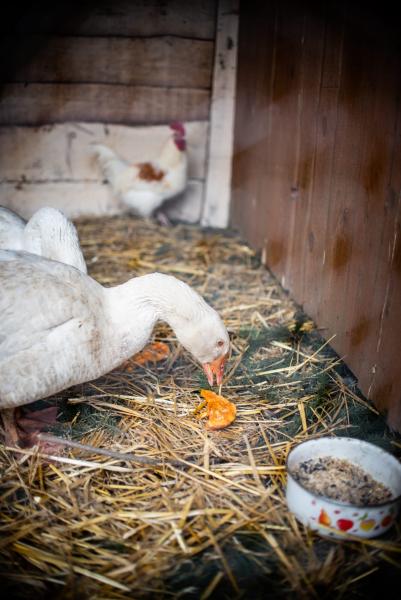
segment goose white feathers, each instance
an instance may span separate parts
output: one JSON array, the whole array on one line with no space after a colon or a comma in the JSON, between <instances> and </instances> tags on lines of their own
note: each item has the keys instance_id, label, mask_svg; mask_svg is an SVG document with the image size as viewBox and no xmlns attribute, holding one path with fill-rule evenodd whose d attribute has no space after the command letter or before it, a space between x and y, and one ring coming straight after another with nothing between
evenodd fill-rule
<instances>
[{"instance_id":1,"label":"goose white feathers","mask_svg":"<svg viewBox=\"0 0 401 600\"><path fill-rule=\"evenodd\" d=\"M76 229L69 219L59 210L51 207L44 207L38 210L27 222L8 208L0 207L0 249L13 250L24 250L50 259L59 261L75 267L84 273L88 272L80 246Z\"/></svg>"},{"instance_id":2,"label":"goose white feathers","mask_svg":"<svg viewBox=\"0 0 401 600\"><path fill-rule=\"evenodd\" d=\"M218 384L222 380L225 358L229 349L229 337L220 316L201 296L185 283L171 276L156 273L134 278L119 286L106 288L87 275L65 264L27 253L0 250L0 396L0 410L11 409L51 395L71 386L94 379L106 373L143 348L148 341L156 322L161 319L170 325L181 343L203 366L211 384L215 374Z\"/></svg>"}]
</instances>

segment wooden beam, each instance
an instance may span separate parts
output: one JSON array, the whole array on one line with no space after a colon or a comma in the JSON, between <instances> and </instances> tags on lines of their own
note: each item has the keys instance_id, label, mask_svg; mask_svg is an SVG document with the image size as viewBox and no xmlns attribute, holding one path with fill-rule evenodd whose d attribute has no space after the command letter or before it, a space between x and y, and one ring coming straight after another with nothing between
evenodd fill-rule
<instances>
[{"instance_id":1,"label":"wooden beam","mask_svg":"<svg viewBox=\"0 0 401 600\"><path fill-rule=\"evenodd\" d=\"M234 118L235 104L235 88L237 57L238 19L238 12L239 4L238 0L218 0L217 32L210 118L210 132L208 168L206 183L205 200L202 217L202 224L217 227L224 227L228 226L230 205Z\"/></svg>"},{"instance_id":2,"label":"wooden beam","mask_svg":"<svg viewBox=\"0 0 401 600\"><path fill-rule=\"evenodd\" d=\"M205 120L209 117L210 92L206 90L197 89L95 84L59 84L55 83L23 84L17 83L2 86L0 90L0 125L39 125L75 121L102 122L128 125L165 123L177 119L182 121Z\"/></svg>"},{"instance_id":3,"label":"wooden beam","mask_svg":"<svg viewBox=\"0 0 401 600\"><path fill-rule=\"evenodd\" d=\"M47 3L43 9L38 2L30 7L24 5L12 7L15 13L14 20L8 17L1 20L0 29L3 33L17 33L22 34L37 33L90 36L150 36L173 35L199 39L214 39L215 29L215 0L171 0L167 2L159 0L149 0L138 2L131 0L99 0L95 3L82 1L74 4L73 9L70 1L58 0L57 2Z\"/></svg>"},{"instance_id":4,"label":"wooden beam","mask_svg":"<svg viewBox=\"0 0 401 600\"><path fill-rule=\"evenodd\" d=\"M28 35L19 40L12 36L3 37L0 44L0 80L9 83L13 82L32 83L99 83L167 87L173 87L210 89L212 72L214 41L178 38L174 36L167 36L152 38L98 37L65 37Z\"/></svg>"}]
</instances>

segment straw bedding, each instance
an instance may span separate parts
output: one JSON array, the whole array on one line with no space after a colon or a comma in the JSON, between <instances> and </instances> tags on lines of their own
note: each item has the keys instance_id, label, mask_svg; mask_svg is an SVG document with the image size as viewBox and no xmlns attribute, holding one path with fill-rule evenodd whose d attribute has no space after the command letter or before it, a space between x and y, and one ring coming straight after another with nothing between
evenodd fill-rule
<instances>
[{"instance_id":1,"label":"straw bedding","mask_svg":"<svg viewBox=\"0 0 401 600\"><path fill-rule=\"evenodd\" d=\"M200 402L200 389L209 387L199 368L177 342L169 328L161 323L154 332L154 340L167 343L171 352L165 360L151 364L122 366L101 379L70 389L51 400L59 406L59 422L52 433L87 446L65 448L58 460L47 459L30 450L14 455L0 447L1 489L0 578L10 597L114 599L133 598L315 598L368 597L376 582L398 580L400 572L401 531L397 527L378 540L341 543L322 539L305 531L287 511L285 500L285 460L291 446L306 438L328 434L353 435L373 441L400 455L400 438L389 434L380 415L359 395L354 379L313 326L259 262L258 258L233 232L216 232L183 225L165 228L129 217L80 220L77 224L90 274L107 287L155 270L175 275L196 288L223 316L232 340L232 354L221 393L237 407L237 419L228 429L209 432L195 410ZM147 465L135 460L136 455L156 464ZM106 455L86 447L103 449Z\"/></svg>"}]
</instances>

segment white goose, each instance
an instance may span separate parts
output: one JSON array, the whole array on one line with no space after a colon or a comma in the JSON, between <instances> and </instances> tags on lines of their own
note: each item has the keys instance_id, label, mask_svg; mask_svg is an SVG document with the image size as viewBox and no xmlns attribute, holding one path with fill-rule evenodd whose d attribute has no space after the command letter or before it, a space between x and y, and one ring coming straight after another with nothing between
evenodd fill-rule
<instances>
[{"instance_id":1,"label":"white goose","mask_svg":"<svg viewBox=\"0 0 401 600\"><path fill-rule=\"evenodd\" d=\"M217 312L207 304L201 296L185 283L171 276L156 273L134 278L119 286L106 288L87 275L65 264L27 253L0 250L0 404L7 443L16 444L18 440L14 408L51 395L71 386L94 379L106 373L143 348L148 341L156 322L161 319L170 325L181 343L202 364L211 385L222 381L225 360L229 349L229 338L225 327Z\"/></svg>"},{"instance_id":2,"label":"white goose","mask_svg":"<svg viewBox=\"0 0 401 600\"><path fill-rule=\"evenodd\" d=\"M86 273L87 269L80 246L77 232L75 227L60 210L50 207L44 207L38 210L27 222L14 212L7 208L0 206L0 249L15 250L24 250L44 257L71 265Z\"/></svg>"}]
</instances>

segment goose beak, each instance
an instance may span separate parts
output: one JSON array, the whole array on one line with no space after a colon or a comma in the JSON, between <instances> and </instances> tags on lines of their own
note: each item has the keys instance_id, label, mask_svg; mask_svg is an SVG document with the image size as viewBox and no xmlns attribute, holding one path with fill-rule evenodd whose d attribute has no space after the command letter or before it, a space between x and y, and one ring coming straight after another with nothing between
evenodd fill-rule
<instances>
[{"instance_id":1,"label":"goose beak","mask_svg":"<svg viewBox=\"0 0 401 600\"><path fill-rule=\"evenodd\" d=\"M208 381L209 385L212 386L214 385L214 374L216 377L216 384L219 385L222 383L224 372L224 368L227 357L225 354L224 356L220 357L209 363L205 363L202 365Z\"/></svg>"}]
</instances>

